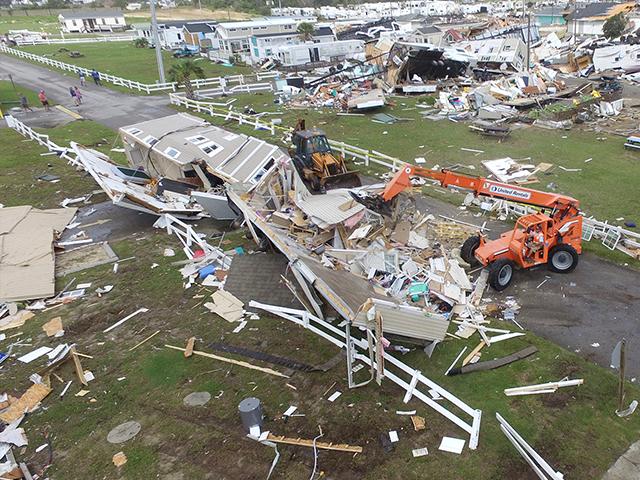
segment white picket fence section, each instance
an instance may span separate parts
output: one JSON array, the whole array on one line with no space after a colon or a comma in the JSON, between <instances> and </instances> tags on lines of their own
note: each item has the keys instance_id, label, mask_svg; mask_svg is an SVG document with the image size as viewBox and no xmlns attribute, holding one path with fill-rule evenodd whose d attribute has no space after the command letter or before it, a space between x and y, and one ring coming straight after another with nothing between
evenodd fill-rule
<instances>
[{"instance_id":1,"label":"white picket fence section","mask_svg":"<svg viewBox=\"0 0 640 480\"><path fill-rule=\"evenodd\" d=\"M196 99L205 99L218 97L224 95L232 95L246 93L273 92L274 88L273 84L269 82L261 82L263 83L241 84L235 85L231 87L220 87L209 89L195 91Z\"/></svg>"},{"instance_id":2,"label":"white picket fence section","mask_svg":"<svg viewBox=\"0 0 640 480\"><path fill-rule=\"evenodd\" d=\"M267 130L273 135L280 133L290 133L293 129L289 127L283 127L262 117L254 115L248 115L228 109L226 110L222 107L228 107L230 103L223 104L207 101L187 99L183 94L177 94L169 93L170 102L175 105L183 106L189 109L216 117L224 118L226 121L230 120L237 121L239 125L251 125L257 130ZM345 158L349 157L362 160L367 167L372 163L386 167L394 171L399 169L406 163L398 158L390 156L375 150L369 150L354 146L338 140L328 139L329 143L333 149L341 154Z\"/></svg>"},{"instance_id":3,"label":"white picket fence section","mask_svg":"<svg viewBox=\"0 0 640 480\"><path fill-rule=\"evenodd\" d=\"M174 92L183 87L174 82L147 84L112 75L107 73L99 72L101 81L150 94L154 92L170 91ZM254 79L259 82L265 79L273 78L278 76L279 72L265 72L252 75L237 75L222 77L213 77L201 79L194 79L190 82L195 89L212 86L215 87L220 87L222 83L243 85ZM8 47L4 45L0 44L0 52L6 53L54 67L59 69L76 73L84 72L89 81L91 70L71 64L63 62L43 56Z\"/></svg>"},{"instance_id":4,"label":"white picket fence section","mask_svg":"<svg viewBox=\"0 0 640 480\"><path fill-rule=\"evenodd\" d=\"M51 141L48 135L37 132L11 115L7 115L5 118L8 127L13 129L25 137L35 141L49 151L55 153L61 158L65 159L69 163L75 166L79 166L80 164L75 157L69 155L70 150L64 147L62 147Z\"/></svg>"},{"instance_id":5,"label":"white picket fence section","mask_svg":"<svg viewBox=\"0 0 640 480\"><path fill-rule=\"evenodd\" d=\"M68 44L91 43L100 43L115 42L132 41L137 37L134 35L126 35L118 36L114 35L114 36L88 37L55 38L46 38L26 40L24 39L14 39L14 40L18 46L50 45L53 44Z\"/></svg>"},{"instance_id":6,"label":"white picket fence section","mask_svg":"<svg viewBox=\"0 0 640 480\"><path fill-rule=\"evenodd\" d=\"M420 371L411 367L385 351L383 355L384 361L382 376L391 381L405 390L404 402L406 403L413 397L421 401L451 421L469 434L469 448L475 450L478 445L482 411L473 408L439 385L423 375ZM377 362L373 362L368 355L352 351L358 349L364 352L368 352L369 346L366 340L354 337L305 310L299 310L260 303L252 300L248 306L261 309L290 321L329 341L338 347L352 352L355 360L361 361L368 366L377 370L379 366ZM443 401L448 401L460 411L470 417L470 421L462 419L459 415L449 410L443 405ZM434 401L430 394L420 391L421 387L436 391L444 400Z\"/></svg>"}]
</instances>

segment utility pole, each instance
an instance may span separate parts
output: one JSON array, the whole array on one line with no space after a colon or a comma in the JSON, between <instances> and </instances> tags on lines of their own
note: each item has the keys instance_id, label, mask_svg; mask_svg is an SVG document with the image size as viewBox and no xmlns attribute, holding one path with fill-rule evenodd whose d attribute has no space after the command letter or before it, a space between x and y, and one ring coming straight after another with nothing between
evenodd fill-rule
<instances>
[{"instance_id":1,"label":"utility pole","mask_svg":"<svg viewBox=\"0 0 640 480\"><path fill-rule=\"evenodd\" d=\"M530 30L531 26L531 14L532 13L528 12L527 34L527 72L531 71L530 70L530 52L531 34Z\"/></svg>"},{"instance_id":2,"label":"utility pole","mask_svg":"<svg viewBox=\"0 0 640 480\"><path fill-rule=\"evenodd\" d=\"M620 343L620 363L619 367L620 375L618 391L618 411L622 413L624 406L624 399L625 395L624 391L625 373L625 355L626 339L623 338Z\"/></svg>"},{"instance_id":3,"label":"utility pole","mask_svg":"<svg viewBox=\"0 0 640 480\"><path fill-rule=\"evenodd\" d=\"M155 5L155 0L150 0L151 25L152 35L154 41L155 47L159 78L160 83L166 83L165 75L162 56L162 51L159 39Z\"/></svg>"}]
</instances>

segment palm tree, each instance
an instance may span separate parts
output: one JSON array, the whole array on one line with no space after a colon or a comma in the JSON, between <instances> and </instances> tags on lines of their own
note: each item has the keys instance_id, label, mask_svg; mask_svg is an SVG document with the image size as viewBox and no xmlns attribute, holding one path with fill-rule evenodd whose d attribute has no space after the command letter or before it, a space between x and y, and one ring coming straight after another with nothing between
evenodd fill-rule
<instances>
[{"instance_id":1,"label":"palm tree","mask_svg":"<svg viewBox=\"0 0 640 480\"><path fill-rule=\"evenodd\" d=\"M191 82L192 77L203 78L205 75L203 69L192 60L186 60L172 65L168 72L169 77L171 82L176 82L178 86L183 85L185 89L187 98L192 99L194 98L193 88Z\"/></svg>"},{"instance_id":2,"label":"palm tree","mask_svg":"<svg viewBox=\"0 0 640 480\"><path fill-rule=\"evenodd\" d=\"M134 39L133 44L136 48L147 48L149 45L149 43L147 39L143 37L139 37L139 38Z\"/></svg>"},{"instance_id":3,"label":"palm tree","mask_svg":"<svg viewBox=\"0 0 640 480\"><path fill-rule=\"evenodd\" d=\"M314 27L311 23L305 22L298 24L297 31L305 42L312 39L314 31Z\"/></svg>"}]
</instances>

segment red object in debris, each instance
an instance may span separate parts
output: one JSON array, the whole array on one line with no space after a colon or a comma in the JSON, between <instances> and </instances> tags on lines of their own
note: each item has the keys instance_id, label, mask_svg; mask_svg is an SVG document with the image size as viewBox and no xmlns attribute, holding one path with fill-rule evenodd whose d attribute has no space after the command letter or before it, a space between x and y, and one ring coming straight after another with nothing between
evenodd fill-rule
<instances>
[{"instance_id":1,"label":"red object in debris","mask_svg":"<svg viewBox=\"0 0 640 480\"><path fill-rule=\"evenodd\" d=\"M205 252L203 250L199 249L194 251L194 259L196 259L201 258L205 256Z\"/></svg>"}]
</instances>

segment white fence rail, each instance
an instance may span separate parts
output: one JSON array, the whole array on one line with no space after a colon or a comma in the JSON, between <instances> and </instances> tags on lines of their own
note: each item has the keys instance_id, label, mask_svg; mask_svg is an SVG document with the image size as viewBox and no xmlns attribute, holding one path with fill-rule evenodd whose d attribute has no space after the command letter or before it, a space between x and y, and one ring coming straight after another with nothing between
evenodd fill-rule
<instances>
[{"instance_id":1,"label":"white fence rail","mask_svg":"<svg viewBox=\"0 0 640 480\"><path fill-rule=\"evenodd\" d=\"M274 136L276 132L283 133L290 133L293 129L289 127L283 127L271 121L265 120L262 117L243 114L229 109L225 110L224 107L229 107L230 103L223 104L207 101L187 99L184 95L171 93L169 95L171 104L182 106L195 111L206 113L212 116L237 121L239 125L252 125L257 130L267 130ZM396 170L406 163L398 158L389 156L380 152L373 150L369 150L347 144L345 142L328 139L329 143L334 150L338 152L344 157L349 157L362 160L367 167L372 163L380 165L393 170Z\"/></svg>"},{"instance_id":2,"label":"white fence rail","mask_svg":"<svg viewBox=\"0 0 640 480\"><path fill-rule=\"evenodd\" d=\"M91 43L121 42L126 41L132 41L137 37L134 35L127 35L125 36L113 36L91 37L52 38L45 38L26 40L28 39L14 39L14 40L18 46L50 45L53 44L68 44Z\"/></svg>"},{"instance_id":3,"label":"white fence rail","mask_svg":"<svg viewBox=\"0 0 640 480\"><path fill-rule=\"evenodd\" d=\"M272 83L268 82L261 82L263 83L241 84L235 85L231 87L219 87L211 89L201 90L195 91L196 98L201 100L204 99L213 98L225 95L232 95L245 93L270 92L274 92L274 87Z\"/></svg>"},{"instance_id":4,"label":"white fence rail","mask_svg":"<svg viewBox=\"0 0 640 480\"><path fill-rule=\"evenodd\" d=\"M44 147L50 152L54 152L69 163L75 166L79 166L80 164L75 157L69 155L69 151L67 148L59 146L51 140L48 135L37 132L11 115L5 116L5 118L8 127L13 129L25 137L35 141L39 144Z\"/></svg>"},{"instance_id":5,"label":"white fence rail","mask_svg":"<svg viewBox=\"0 0 640 480\"><path fill-rule=\"evenodd\" d=\"M154 92L170 91L174 92L183 87L175 82L147 84L101 72L99 72L100 80L116 85L150 94ZM224 77L215 77L200 79L195 79L191 81L192 86L197 89L208 86L220 87L223 82L227 85L234 84L242 85L253 79L259 82L265 79L273 78L279 75L277 72L266 72L253 75L236 75ZM10 54L22 58L41 63L63 70L73 72L77 74L83 72L89 79L91 70L75 65L63 62L43 56L8 47L0 44L0 52Z\"/></svg>"},{"instance_id":6,"label":"white fence rail","mask_svg":"<svg viewBox=\"0 0 640 480\"><path fill-rule=\"evenodd\" d=\"M419 371L404 363L387 352L383 352L384 364L382 373L384 378L388 379L405 390L405 404L410 398L415 397L457 425L470 435L469 442L469 449L476 449L478 445L482 411L471 407L457 397L426 377ZM248 306L261 309L288 320L324 338L340 348L348 351L354 347L366 353L369 348L368 342L363 339L357 339L307 311L269 305L251 301ZM448 401L465 414L471 418L470 422L453 413L429 395L420 391L420 385L436 391L444 400ZM354 358L377 370L380 366L367 355L355 352Z\"/></svg>"}]
</instances>

